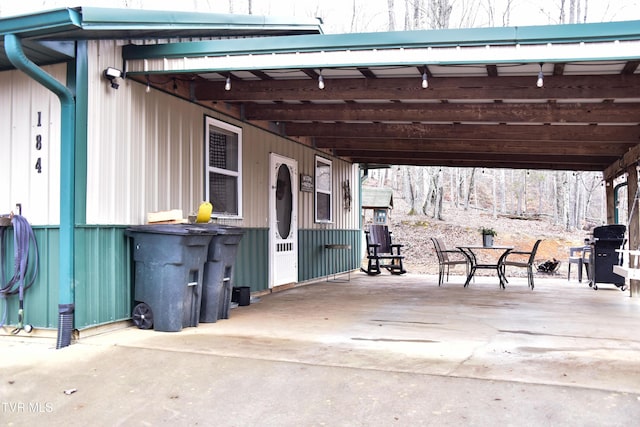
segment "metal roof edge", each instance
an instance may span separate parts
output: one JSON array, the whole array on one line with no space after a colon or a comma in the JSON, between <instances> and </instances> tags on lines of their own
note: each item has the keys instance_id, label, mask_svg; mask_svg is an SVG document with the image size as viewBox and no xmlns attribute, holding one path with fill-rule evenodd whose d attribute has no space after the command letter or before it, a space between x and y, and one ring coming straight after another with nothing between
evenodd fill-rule
<instances>
[{"instance_id":1,"label":"metal roof edge","mask_svg":"<svg viewBox=\"0 0 640 427\"><path fill-rule=\"evenodd\" d=\"M123 47L123 55L125 59L159 58L255 54L282 52L302 52L344 50L382 49L428 47L503 45L607 41L640 39L640 21L619 21L603 23L552 25L546 26L505 27L405 31L364 33L304 35L217 40L141 46L131 45Z\"/></svg>"},{"instance_id":2,"label":"metal roof edge","mask_svg":"<svg viewBox=\"0 0 640 427\"><path fill-rule=\"evenodd\" d=\"M140 9L105 8L95 7L82 7L82 23L83 29L90 30L94 28L106 29L105 27L116 29L148 29L152 27L167 28L165 29L190 27L235 28L260 27L295 28L302 27L315 28L321 35L322 31L320 19L302 19L291 17L286 17L198 12Z\"/></svg>"},{"instance_id":3,"label":"metal roof edge","mask_svg":"<svg viewBox=\"0 0 640 427\"><path fill-rule=\"evenodd\" d=\"M23 38L66 31L72 29L80 28L82 20L79 10L70 8L62 8L29 14L0 18L0 35L9 34L15 34Z\"/></svg>"},{"instance_id":4,"label":"metal roof edge","mask_svg":"<svg viewBox=\"0 0 640 427\"><path fill-rule=\"evenodd\" d=\"M320 19L300 19L280 17L173 11L160 10L81 7L75 8L61 8L21 15L0 18L0 34L16 34L22 38L50 36L66 31L79 29L89 32L93 30L113 31L116 38L118 31L165 29L200 29L204 30L223 29L258 29L263 28L267 30L282 29L315 31L319 34L323 34Z\"/></svg>"}]
</instances>

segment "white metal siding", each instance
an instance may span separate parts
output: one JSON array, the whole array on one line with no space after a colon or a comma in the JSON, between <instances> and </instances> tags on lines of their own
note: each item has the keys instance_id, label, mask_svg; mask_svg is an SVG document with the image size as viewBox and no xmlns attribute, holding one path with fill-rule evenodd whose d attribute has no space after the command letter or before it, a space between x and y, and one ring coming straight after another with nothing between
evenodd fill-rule
<instances>
[{"instance_id":1,"label":"white metal siding","mask_svg":"<svg viewBox=\"0 0 640 427\"><path fill-rule=\"evenodd\" d=\"M247 124L156 90L146 93L144 85L128 80L120 81L120 88L115 91L101 75L104 68L121 64L120 43L108 41L89 42L89 122L87 204L87 222L101 224L136 224L145 222L147 212L181 208L185 216L197 208L204 195L203 155L204 149L204 117L207 115L243 128L243 220L225 220L225 222L246 227L268 228L269 154L273 152L299 161L299 173L314 175L314 158L318 151ZM333 210L334 224L314 224L313 193L299 193L298 228L330 228L349 229L358 228L359 220L357 195L358 175L357 166L326 156L333 161L334 195ZM353 201L350 213L342 208L342 182L348 178L351 184Z\"/></svg>"},{"instance_id":2,"label":"white metal siding","mask_svg":"<svg viewBox=\"0 0 640 427\"><path fill-rule=\"evenodd\" d=\"M0 183L0 213L15 212L17 203L22 204L22 213L34 225L59 224L60 160L60 104L57 96L19 70L0 72ZM42 68L60 82L65 83L66 75L66 65L59 64ZM35 170L37 158L41 158L41 173ZM41 141L41 150L36 150L36 139L39 134ZM40 126L38 126L38 113L40 113Z\"/></svg>"}]
</instances>

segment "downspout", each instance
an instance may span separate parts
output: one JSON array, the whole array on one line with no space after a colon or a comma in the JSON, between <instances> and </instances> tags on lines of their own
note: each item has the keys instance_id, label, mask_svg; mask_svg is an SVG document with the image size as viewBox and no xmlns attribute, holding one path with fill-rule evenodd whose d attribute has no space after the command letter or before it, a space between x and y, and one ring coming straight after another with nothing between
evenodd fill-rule
<instances>
[{"instance_id":1,"label":"downspout","mask_svg":"<svg viewBox=\"0 0 640 427\"><path fill-rule=\"evenodd\" d=\"M73 93L68 88L27 58L22 48L20 40L15 34L5 34L4 39L5 51L12 64L17 68L58 96L61 104L61 131L60 176L60 221L59 244L59 308L57 349L70 345L74 321L74 264L75 242L74 236L75 214L74 210L75 190L75 101Z\"/></svg>"}]
</instances>

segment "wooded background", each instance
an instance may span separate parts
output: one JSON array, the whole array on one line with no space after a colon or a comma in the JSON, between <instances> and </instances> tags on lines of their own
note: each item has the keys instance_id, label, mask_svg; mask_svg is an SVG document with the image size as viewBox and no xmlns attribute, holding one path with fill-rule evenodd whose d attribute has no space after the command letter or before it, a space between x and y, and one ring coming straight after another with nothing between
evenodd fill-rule
<instances>
[{"instance_id":1,"label":"wooded background","mask_svg":"<svg viewBox=\"0 0 640 427\"><path fill-rule=\"evenodd\" d=\"M409 206L409 214L422 215L439 220L443 219L443 212L449 207L483 210L496 217L500 215L522 218L545 217L554 223L563 225L566 230L587 229L606 223L605 190L602 174L598 172L495 169L401 166L396 166L391 168L370 170L368 184L393 188L395 192L403 197ZM622 191L619 202L621 223L625 223L626 211L626 192Z\"/></svg>"},{"instance_id":2,"label":"wooded background","mask_svg":"<svg viewBox=\"0 0 640 427\"><path fill-rule=\"evenodd\" d=\"M303 15L322 18L326 32L332 33L426 29L489 27L596 22L631 19L638 19L638 2L634 0L424 0L308 0L304 2L285 2L281 0L228 0L224 2L213 0L193 0L194 5L213 8L230 13ZM227 10L220 10L225 4ZM137 0L129 0L131 4Z\"/></svg>"}]
</instances>

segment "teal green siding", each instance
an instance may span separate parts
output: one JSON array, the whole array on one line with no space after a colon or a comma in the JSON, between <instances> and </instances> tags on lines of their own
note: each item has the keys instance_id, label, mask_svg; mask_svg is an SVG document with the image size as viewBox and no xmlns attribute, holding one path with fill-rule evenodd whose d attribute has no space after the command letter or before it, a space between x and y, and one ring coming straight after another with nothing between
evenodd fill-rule
<instances>
[{"instance_id":1,"label":"teal green siding","mask_svg":"<svg viewBox=\"0 0 640 427\"><path fill-rule=\"evenodd\" d=\"M324 277L335 272L342 272L359 268L361 261L361 232L357 230L330 230L304 229L298 231L298 243L299 247L298 262L298 281L302 282ZM250 286L252 292L265 290L269 289L269 237L268 229L253 229L247 228L238 249L233 281L234 286ZM338 244L350 244L352 248L350 251L344 250L329 251L324 249L324 245L329 243Z\"/></svg>"},{"instance_id":2,"label":"teal green siding","mask_svg":"<svg viewBox=\"0 0 640 427\"><path fill-rule=\"evenodd\" d=\"M250 286L252 292L265 290L269 288L269 265L268 246L269 236L268 229L264 228L245 228L243 237L238 247L236 262L234 266L233 281L233 286Z\"/></svg>"},{"instance_id":3,"label":"teal green siding","mask_svg":"<svg viewBox=\"0 0 640 427\"><path fill-rule=\"evenodd\" d=\"M124 226L90 226L77 228L75 234L77 249L75 261L75 328L79 329L130 318L131 302L130 246L124 234ZM57 328L58 312L59 228L44 227L34 226L39 253L39 270L35 283L24 294L24 322L38 328ZM5 234L6 254L2 264L9 278L13 275L13 228L8 228ZM19 296L15 295L7 299L7 325L16 325L18 320Z\"/></svg>"},{"instance_id":4,"label":"teal green siding","mask_svg":"<svg viewBox=\"0 0 640 427\"><path fill-rule=\"evenodd\" d=\"M48 328L57 328L58 304L58 276L59 232L58 228L40 227L33 227L39 254L38 273L32 286L24 292L24 324L30 324L35 327ZM5 325L14 325L18 324L19 297L16 293L5 300L0 300L0 319L6 316ZM14 275L14 259L13 228L7 228L5 232L5 256L2 262L7 282ZM34 259L30 256L30 268L35 266ZM30 272L27 277L32 277Z\"/></svg>"},{"instance_id":5,"label":"teal green siding","mask_svg":"<svg viewBox=\"0 0 640 427\"><path fill-rule=\"evenodd\" d=\"M357 230L319 230L307 229L300 230L298 235L299 243L299 267L298 278L301 282L318 278L332 274L360 268L361 238L361 232ZM327 244L346 244L351 245L351 250L328 250L323 247Z\"/></svg>"},{"instance_id":6,"label":"teal green siding","mask_svg":"<svg viewBox=\"0 0 640 427\"><path fill-rule=\"evenodd\" d=\"M130 318L132 303L131 245L129 240L124 234L126 226L84 226L76 228L76 244L75 275L76 279L75 296L75 327L79 329Z\"/></svg>"},{"instance_id":7,"label":"teal green siding","mask_svg":"<svg viewBox=\"0 0 640 427\"><path fill-rule=\"evenodd\" d=\"M77 248L75 262L75 328L80 329L129 319L133 302L133 273L130 241L125 235L126 226L77 226L75 236ZM361 237L360 230L319 230L305 229L299 231L299 282L321 278L329 274L356 269L360 267ZM33 286L26 291L24 302L25 324L30 324L37 328L57 328L58 315L59 228L35 226L34 230L39 250L39 273ZM266 228L246 228L238 249L233 280L234 286L250 286L252 292L269 290L269 234ZM13 275L13 228L8 228L5 234L6 255L1 264L8 278ZM19 301L18 295L7 298L7 325L17 325ZM328 251L323 248L326 243L351 245L352 249ZM4 307L0 306L0 316L4 311Z\"/></svg>"}]
</instances>

